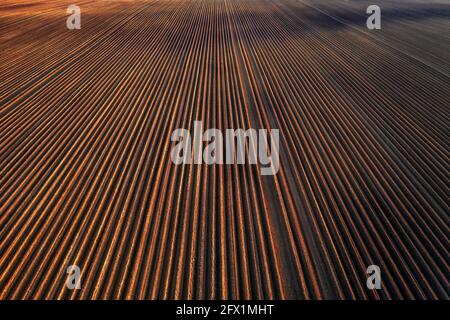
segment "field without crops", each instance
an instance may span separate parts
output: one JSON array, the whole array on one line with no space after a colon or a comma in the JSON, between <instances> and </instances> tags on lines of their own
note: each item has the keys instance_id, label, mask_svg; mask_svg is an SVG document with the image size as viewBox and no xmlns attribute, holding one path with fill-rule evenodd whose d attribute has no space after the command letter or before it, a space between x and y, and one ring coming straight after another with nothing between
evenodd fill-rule
<instances>
[{"instance_id":1,"label":"field without crops","mask_svg":"<svg viewBox=\"0 0 450 320\"><path fill-rule=\"evenodd\" d=\"M82 30L66 30L67 7L73 1L0 1L0 298L67 298L76 299L129 298L149 299L206 298L352 299L449 298L449 246L448 159L450 76L450 1L239 0L77 1L82 10ZM172 131L177 128L191 129L196 119L209 128L276 128L280 130L280 170L276 176L262 176L258 165L174 165L170 159ZM366 289L366 268L373 264L381 267L383 291ZM366 7L371 4L381 5L382 30L366 29ZM82 271L82 290L68 290L65 284L68 265L79 265Z\"/></svg>"}]
</instances>

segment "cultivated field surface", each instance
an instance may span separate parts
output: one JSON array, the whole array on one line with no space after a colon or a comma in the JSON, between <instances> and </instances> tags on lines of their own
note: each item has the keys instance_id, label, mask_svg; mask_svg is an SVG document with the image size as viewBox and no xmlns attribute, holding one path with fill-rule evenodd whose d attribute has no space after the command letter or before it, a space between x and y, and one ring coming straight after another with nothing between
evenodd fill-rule
<instances>
[{"instance_id":1,"label":"cultivated field surface","mask_svg":"<svg viewBox=\"0 0 450 320\"><path fill-rule=\"evenodd\" d=\"M449 299L449 198L450 1L378 0L252 0L48 1L0 0L0 299ZM171 133L178 128L192 129L195 120L202 120L204 128L280 129L280 168L276 175L261 176L260 164L173 164ZM381 7L381 30L368 30L366 7L374 4ZM81 30L67 30L67 6L74 4L81 8ZM66 287L67 267L73 265L81 267L81 290L70 290ZM382 290L368 290L366 268L376 264L381 270Z\"/></svg>"}]
</instances>

